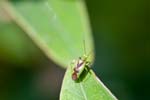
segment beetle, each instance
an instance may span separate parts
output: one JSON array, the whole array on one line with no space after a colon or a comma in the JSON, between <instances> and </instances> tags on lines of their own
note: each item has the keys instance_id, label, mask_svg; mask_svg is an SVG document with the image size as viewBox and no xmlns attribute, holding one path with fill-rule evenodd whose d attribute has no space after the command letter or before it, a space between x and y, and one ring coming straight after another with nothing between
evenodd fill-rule
<instances>
[{"instance_id":1,"label":"beetle","mask_svg":"<svg viewBox=\"0 0 150 100\"><path fill-rule=\"evenodd\" d=\"M75 81L79 79L80 75L81 75L85 68L90 66L90 62L87 60L88 56L84 55L83 57L79 57L79 59L75 61L73 61L73 63L74 67L73 65L74 69L73 67L72 80L74 80Z\"/></svg>"}]
</instances>

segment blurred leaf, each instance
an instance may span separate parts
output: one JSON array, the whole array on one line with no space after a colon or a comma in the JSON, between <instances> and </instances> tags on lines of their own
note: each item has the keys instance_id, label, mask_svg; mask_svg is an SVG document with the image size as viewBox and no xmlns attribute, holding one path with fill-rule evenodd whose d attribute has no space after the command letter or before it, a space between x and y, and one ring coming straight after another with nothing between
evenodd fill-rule
<instances>
[{"instance_id":1,"label":"blurred leaf","mask_svg":"<svg viewBox=\"0 0 150 100\"><path fill-rule=\"evenodd\" d=\"M84 2L81 0L70 0L72 1L66 0L47 0L45 1L38 1L36 2L32 1L28 1L20 2L22 1L11 2L11 4L7 3L5 4L5 8L6 10L17 24L25 30L26 32L32 39L44 52L49 57L58 64L64 67L66 67L71 60L78 57L83 55L84 54L84 50L83 49L84 45L83 41L85 40L86 47L86 51L87 53L92 52L93 55L93 42L92 37L90 33L89 26L87 19L86 11L84 6Z\"/></svg>"},{"instance_id":2,"label":"blurred leaf","mask_svg":"<svg viewBox=\"0 0 150 100\"><path fill-rule=\"evenodd\" d=\"M62 87L60 96L60 100L117 100L105 86L100 81L95 75L93 71L91 69L87 72L83 72L84 74L83 78L82 76L82 81L78 82L77 82L73 80L72 81L71 74L72 76L72 71L71 67L68 67L67 71L64 78Z\"/></svg>"},{"instance_id":3,"label":"blurred leaf","mask_svg":"<svg viewBox=\"0 0 150 100\"><path fill-rule=\"evenodd\" d=\"M0 60L1 60L8 63L13 63L20 64L24 65L28 63L35 62L40 56L39 57L40 52L39 51L31 41L24 33L24 31L20 29L17 25L11 22L4 22L0 21Z\"/></svg>"},{"instance_id":4,"label":"blurred leaf","mask_svg":"<svg viewBox=\"0 0 150 100\"><path fill-rule=\"evenodd\" d=\"M27 1L21 2L23 1L17 1L9 3L8 2L4 4L5 11L9 14L12 19L18 24L39 47L43 50L45 54L58 64L66 68L68 64L72 59L77 58L81 56L86 53L91 55L89 56L91 57L90 61L93 62L93 58L94 50L92 37L89 28L90 30L89 25L87 19L86 11L84 6L84 2L81 0L48 0L44 1ZM98 100L100 99L105 100L115 100L115 96L114 98L111 93L105 88L103 84L98 81L96 77L93 72L94 71L89 70L89 71L85 76L84 80L78 83L74 82L71 78L71 68L69 67L67 71L64 79L60 98L63 100L69 99L68 100L73 99L77 100L81 99ZM84 40L86 45L85 46L86 52L84 50ZM76 96L79 95L79 97Z\"/></svg>"}]
</instances>

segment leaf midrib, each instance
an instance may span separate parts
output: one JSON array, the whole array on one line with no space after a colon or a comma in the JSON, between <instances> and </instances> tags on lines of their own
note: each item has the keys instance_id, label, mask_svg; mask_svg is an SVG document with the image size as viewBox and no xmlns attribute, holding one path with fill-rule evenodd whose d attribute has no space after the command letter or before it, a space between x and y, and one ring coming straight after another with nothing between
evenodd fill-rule
<instances>
[{"instance_id":1,"label":"leaf midrib","mask_svg":"<svg viewBox=\"0 0 150 100\"><path fill-rule=\"evenodd\" d=\"M81 93L82 91L83 97L86 99L84 100L88 100L85 92L84 93L84 89L82 83L80 83Z\"/></svg>"}]
</instances>

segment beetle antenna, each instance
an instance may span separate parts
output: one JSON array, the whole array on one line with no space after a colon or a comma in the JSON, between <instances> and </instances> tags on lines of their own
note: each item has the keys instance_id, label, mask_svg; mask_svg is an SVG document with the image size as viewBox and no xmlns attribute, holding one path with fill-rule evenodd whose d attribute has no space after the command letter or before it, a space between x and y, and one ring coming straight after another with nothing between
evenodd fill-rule
<instances>
[{"instance_id":1,"label":"beetle antenna","mask_svg":"<svg viewBox=\"0 0 150 100\"><path fill-rule=\"evenodd\" d=\"M86 56L86 50L85 39L83 39L83 47L84 53Z\"/></svg>"}]
</instances>

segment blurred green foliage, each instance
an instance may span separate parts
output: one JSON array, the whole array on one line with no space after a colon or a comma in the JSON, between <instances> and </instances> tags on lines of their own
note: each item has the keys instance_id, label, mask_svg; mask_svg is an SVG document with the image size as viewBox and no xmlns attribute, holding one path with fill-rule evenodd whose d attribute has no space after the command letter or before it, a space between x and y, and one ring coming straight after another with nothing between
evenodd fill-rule
<instances>
[{"instance_id":1,"label":"blurred green foliage","mask_svg":"<svg viewBox=\"0 0 150 100\"><path fill-rule=\"evenodd\" d=\"M89 12L91 24L95 40L96 54L96 59L94 67L95 71L100 78L106 85L116 96L118 99L125 100L149 100L150 98L149 92L150 88L150 50L150 29L149 31L150 23L150 8L148 0L126 0L122 1L116 0L100 0L102 1L94 0L87 0L87 5ZM56 83L61 81L59 74L63 70L57 69L51 70L53 69L48 70L46 66L50 65L47 59L41 52L24 33L22 30L18 29L18 26L12 22L10 22L6 15L4 22L3 17L0 13L0 81L0 100L18 100L23 100L20 98L24 98L24 100L34 100L33 98L37 98L36 100L47 100L51 99L56 100L58 99L60 85L50 84L53 80ZM52 77L44 79L49 80L46 86L49 86L43 88L46 82L40 84L43 84L40 89L35 88L32 81L33 79L38 78L43 79L43 77L47 77L50 76ZM51 66L57 66L50 61ZM55 89L55 93L57 94L52 94ZM42 70L42 74L38 72ZM47 73L50 71L51 71L48 75ZM48 90L50 88L54 90ZM13 33L13 35L9 33ZM38 91L38 93L35 92Z\"/></svg>"},{"instance_id":2,"label":"blurred green foliage","mask_svg":"<svg viewBox=\"0 0 150 100\"><path fill-rule=\"evenodd\" d=\"M31 44L31 41L17 25L11 22L1 22L0 25L0 33L1 31L0 38L0 55L1 55L0 59L2 60L6 60L7 62L8 64L8 62L13 63L24 64L29 63L33 63L35 59L39 56L41 55L37 55L38 51L36 47L34 46L36 45Z\"/></svg>"},{"instance_id":3,"label":"blurred green foliage","mask_svg":"<svg viewBox=\"0 0 150 100\"><path fill-rule=\"evenodd\" d=\"M24 31L19 28L18 25L14 24L14 22L8 20L2 21L1 19L0 24L0 89L0 100L44 100L42 99L47 100L51 99L56 100L58 99L59 91L63 74L61 73L65 72L58 68L56 68L56 65L48 60L39 49L32 41L27 35L25 35Z\"/></svg>"},{"instance_id":4,"label":"blurred green foliage","mask_svg":"<svg viewBox=\"0 0 150 100\"><path fill-rule=\"evenodd\" d=\"M48 1L34 2L13 2L9 5L6 8L10 15L11 16L13 16L13 20L23 29L25 30L27 35L39 46L41 50L43 50L46 55L52 60L59 65L65 68L68 66L68 62L72 61L71 60L83 55L84 53L83 46L83 42L85 39L86 45L86 52L91 54L92 55L94 51L93 48L93 42L91 34L88 23L88 19L86 15L86 11L84 7L84 2L82 1L77 1L71 2L67 1L55 0L46 0Z\"/></svg>"}]
</instances>

